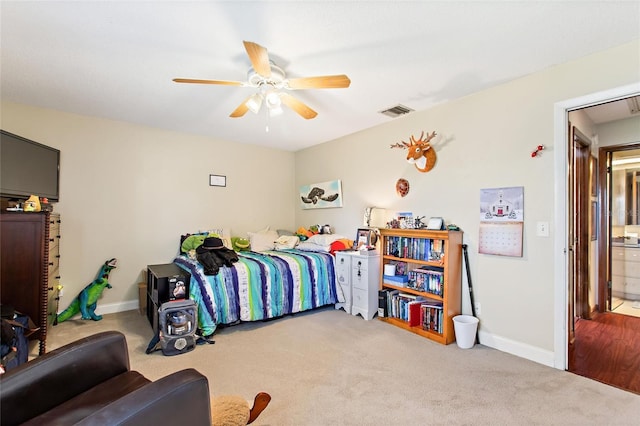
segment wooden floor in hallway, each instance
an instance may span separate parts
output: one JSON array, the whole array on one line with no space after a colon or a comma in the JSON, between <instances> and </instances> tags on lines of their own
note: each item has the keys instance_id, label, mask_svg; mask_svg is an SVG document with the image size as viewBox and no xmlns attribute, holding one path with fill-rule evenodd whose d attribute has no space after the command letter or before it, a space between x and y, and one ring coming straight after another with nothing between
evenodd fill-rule
<instances>
[{"instance_id":1,"label":"wooden floor in hallway","mask_svg":"<svg viewBox=\"0 0 640 426\"><path fill-rule=\"evenodd\" d=\"M575 326L575 339L569 348L569 371L640 395L640 318L627 315L608 313L598 313L590 320L579 319Z\"/></svg>"}]
</instances>

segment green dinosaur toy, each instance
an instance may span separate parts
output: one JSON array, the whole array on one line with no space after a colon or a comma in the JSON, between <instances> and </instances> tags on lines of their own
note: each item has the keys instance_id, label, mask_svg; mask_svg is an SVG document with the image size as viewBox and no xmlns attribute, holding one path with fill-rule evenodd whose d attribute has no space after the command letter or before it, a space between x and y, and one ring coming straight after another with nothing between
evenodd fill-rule
<instances>
[{"instance_id":1,"label":"green dinosaur toy","mask_svg":"<svg viewBox=\"0 0 640 426\"><path fill-rule=\"evenodd\" d=\"M101 320L103 316L94 314L97 305L97 301L101 296L105 288L112 288L108 281L110 271L116 267L117 260L113 258L104 263L101 268L96 279L84 288L80 293L71 303L67 309L57 315L57 324L71 318L81 312L83 320L91 319L97 321Z\"/></svg>"}]
</instances>

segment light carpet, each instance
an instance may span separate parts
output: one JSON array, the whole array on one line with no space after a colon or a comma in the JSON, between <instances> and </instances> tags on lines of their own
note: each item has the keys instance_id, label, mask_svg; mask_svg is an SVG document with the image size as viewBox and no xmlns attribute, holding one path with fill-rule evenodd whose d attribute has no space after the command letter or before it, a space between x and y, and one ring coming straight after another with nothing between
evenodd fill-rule
<instances>
[{"instance_id":1,"label":"light carpet","mask_svg":"<svg viewBox=\"0 0 640 426\"><path fill-rule=\"evenodd\" d=\"M246 323L218 330L214 336L215 344L198 346L191 352L171 357L163 356L160 351L147 356L144 352L153 334L146 318L135 311L107 315L100 321L69 320L52 328L48 340L48 351L81 337L105 330L119 330L127 336L132 368L153 380L183 368L192 367L207 376L212 394L238 394L249 400L259 391L271 393L272 401L254 424L275 426L302 425L548 425L633 425L640 419L640 396L567 372L555 369L480 345L464 350L455 344L444 346L378 320L366 321L330 307L266 322Z\"/></svg>"}]
</instances>

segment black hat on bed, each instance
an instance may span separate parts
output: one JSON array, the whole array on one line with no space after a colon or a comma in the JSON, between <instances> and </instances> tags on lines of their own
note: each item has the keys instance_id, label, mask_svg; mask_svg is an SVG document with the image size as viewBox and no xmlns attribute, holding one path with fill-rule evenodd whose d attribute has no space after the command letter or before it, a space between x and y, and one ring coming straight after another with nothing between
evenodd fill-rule
<instances>
[{"instance_id":1,"label":"black hat on bed","mask_svg":"<svg viewBox=\"0 0 640 426\"><path fill-rule=\"evenodd\" d=\"M205 253L210 250L216 250L224 248L223 242L220 238L214 237L207 237L201 246L197 247L196 251L198 254Z\"/></svg>"}]
</instances>

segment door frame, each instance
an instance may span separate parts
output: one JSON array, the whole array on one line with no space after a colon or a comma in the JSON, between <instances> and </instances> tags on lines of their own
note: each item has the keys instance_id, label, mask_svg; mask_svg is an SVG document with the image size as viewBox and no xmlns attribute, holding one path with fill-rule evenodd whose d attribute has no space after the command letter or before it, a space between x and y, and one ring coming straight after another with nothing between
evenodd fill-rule
<instances>
[{"instance_id":1,"label":"door frame","mask_svg":"<svg viewBox=\"0 0 640 426\"><path fill-rule=\"evenodd\" d=\"M567 326L569 322L568 302L569 286L568 270L569 266L567 252L569 241L568 228L569 224L568 211L568 185L569 181L568 158L569 124L568 113L571 111L632 96L640 95L640 82L554 103L554 168L555 172L554 185L555 204L554 209L554 219L556 230L554 237L554 298L554 368L566 370L568 366L568 334Z\"/></svg>"}]
</instances>

